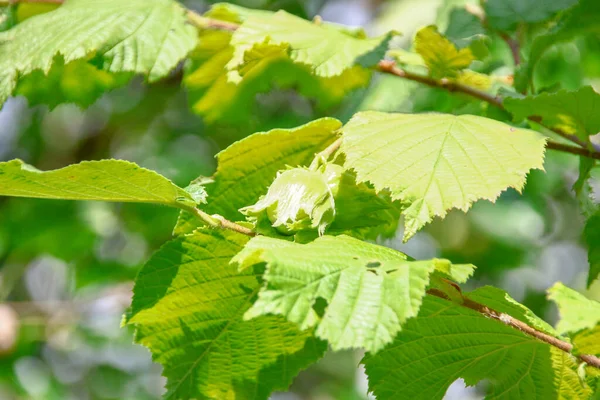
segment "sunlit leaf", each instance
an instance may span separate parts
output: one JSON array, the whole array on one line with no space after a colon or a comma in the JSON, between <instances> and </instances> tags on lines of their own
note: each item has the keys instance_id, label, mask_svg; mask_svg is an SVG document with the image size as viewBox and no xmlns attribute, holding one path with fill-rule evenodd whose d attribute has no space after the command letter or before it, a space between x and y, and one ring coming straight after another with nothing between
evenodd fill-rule
<instances>
[{"instance_id":1,"label":"sunlit leaf","mask_svg":"<svg viewBox=\"0 0 600 400\"><path fill-rule=\"evenodd\" d=\"M429 70L430 75L437 79L445 77L455 78L458 74L461 70L468 68L471 63L475 58L469 48L458 49L452 42L438 32L436 26L428 26L418 31L415 38L415 49L422 57Z\"/></svg>"},{"instance_id":2,"label":"sunlit leaf","mask_svg":"<svg viewBox=\"0 0 600 400\"><path fill-rule=\"evenodd\" d=\"M301 332L292 324L280 317L268 316L245 322L242 317L250 306L260 287L261 273L250 269L240 272L234 266L228 265L230 259L241 250L248 238L240 234L210 230L180 236L164 245L148 262L139 273L127 322L136 326L136 341L146 346L152 351L154 360L164 366L169 399L212 399L225 398L266 399L272 390L287 388L298 371L319 359L325 350L324 343L313 338L310 332Z\"/></svg>"},{"instance_id":3,"label":"sunlit leaf","mask_svg":"<svg viewBox=\"0 0 600 400\"><path fill-rule=\"evenodd\" d=\"M86 161L60 169L43 172L19 160L0 163L0 196L10 196L54 199L77 200L94 200L124 202L154 203L177 207L184 206L194 206L195 202L190 194L156 172L142 168L131 162L116 160Z\"/></svg>"},{"instance_id":4,"label":"sunlit leaf","mask_svg":"<svg viewBox=\"0 0 600 400\"><path fill-rule=\"evenodd\" d=\"M357 114L342 128L343 140L341 150L346 156L346 167L356 170L358 182L370 181L378 191L389 189L393 199L399 199L408 206L402 211L405 218L405 241L435 216L445 216L447 209L458 208L466 211L475 200L482 199L494 200L504 190L511 187L521 190L530 169L542 169L545 138L532 131L517 129L503 123L485 118L467 115L459 116L439 114L392 114L377 112L362 112Z\"/></svg>"},{"instance_id":5,"label":"sunlit leaf","mask_svg":"<svg viewBox=\"0 0 600 400\"><path fill-rule=\"evenodd\" d=\"M16 87L17 79L38 69L47 74L57 53L62 55L65 63L94 56L94 61L101 69L111 72L128 72L146 74L151 82L167 75L196 44L196 30L186 20L184 10L177 2L170 0L133 0L125 3L119 0L107 0L99 2L94 0L70 0L56 10L30 18L7 31L0 33L0 103L4 102Z\"/></svg>"},{"instance_id":6,"label":"sunlit leaf","mask_svg":"<svg viewBox=\"0 0 600 400\"><path fill-rule=\"evenodd\" d=\"M374 352L392 341L404 322L417 314L431 274L439 268L448 268L448 260L409 261L406 255L395 250L371 244L346 236L323 236L308 244L299 244L278 239L259 236L252 239L234 260L244 270L255 263L266 262L265 284L252 308L244 316L250 318L271 314L282 315L304 329L316 327L316 336L328 340L333 349L361 347Z\"/></svg>"}]
</instances>

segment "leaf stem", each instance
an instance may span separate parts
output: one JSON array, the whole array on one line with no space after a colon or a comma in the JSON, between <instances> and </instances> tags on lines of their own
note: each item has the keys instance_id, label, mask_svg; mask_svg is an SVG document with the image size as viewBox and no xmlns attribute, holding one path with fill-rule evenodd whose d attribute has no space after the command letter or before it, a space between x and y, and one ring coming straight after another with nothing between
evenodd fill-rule
<instances>
[{"instance_id":1,"label":"leaf stem","mask_svg":"<svg viewBox=\"0 0 600 400\"><path fill-rule=\"evenodd\" d=\"M182 209L191 213L199 219L214 228L219 228L231 230L251 237L256 236L256 232L248 228L228 220L221 216L216 214L215 215L211 215L201 210L196 207L182 207Z\"/></svg>"},{"instance_id":2,"label":"leaf stem","mask_svg":"<svg viewBox=\"0 0 600 400\"><path fill-rule=\"evenodd\" d=\"M189 22L196 27L200 29L218 29L223 30L234 31L240 26L237 23L220 20L204 17L192 10L187 9L187 17Z\"/></svg>"},{"instance_id":3,"label":"leaf stem","mask_svg":"<svg viewBox=\"0 0 600 400\"><path fill-rule=\"evenodd\" d=\"M600 358L593 355L586 354L572 355L573 345L540 331L513 317L505 313L502 313L467 298L463 298L462 306L475 311L485 316L499 321L507 325L539 340L557 348L576 357L581 361L589 365L600 369ZM427 294L447 300L452 301L442 291L435 289L428 289Z\"/></svg>"},{"instance_id":4,"label":"leaf stem","mask_svg":"<svg viewBox=\"0 0 600 400\"><path fill-rule=\"evenodd\" d=\"M328 160L331 156L334 153L338 150L342 143L342 139L341 137L337 139L326 148L320 152L315 155L315 157L311 163L310 167L311 169L316 168L319 164L319 160Z\"/></svg>"}]
</instances>

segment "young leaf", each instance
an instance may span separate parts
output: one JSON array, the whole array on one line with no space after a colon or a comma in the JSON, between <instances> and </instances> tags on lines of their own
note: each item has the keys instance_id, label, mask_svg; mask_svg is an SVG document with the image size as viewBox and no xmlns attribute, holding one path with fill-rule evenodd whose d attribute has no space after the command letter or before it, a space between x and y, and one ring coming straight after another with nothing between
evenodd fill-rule
<instances>
[{"instance_id":1,"label":"young leaf","mask_svg":"<svg viewBox=\"0 0 600 400\"><path fill-rule=\"evenodd\" d=\"M208 203L203 209L211 214L219 214L230 220L243 220L244 216L238 210L243 207L256 203L261 195L265 194L269 186L275 178L278 171L285 169L287 165L299 166L309 165L317 153L325 148L336 139L336 131L342 126L338 120L331 118L322 118L293 129L274 129L270 131L256 133L231 145L217 155L218 164L213 183L206 186ZM188 224L189 221L194 219L191 214L183 213L180 217L176 230L177 234L191 231L198 223Z\"/></svg>"},{"instance_id":2,"label":"young leaf","mask_svg":"<svg viewBox=\"0 0 600 400\"><path fill-rule=\"evenodd\" d=\"M383 57L388 48L388 43L395 34L391 32L381 37L370 39L360 38L331 24L318 24L307 21L282 11L280 11L270 16L256 15L249 16L234 34L231 42L234 48L234 54L227 66L229 70L241 70L248 67L247 53L257 45L265 44L287 50L292 60L297 63L309 66L314 74L325 77L339 76L345 71L356 65L364 67L371 67L378 63Z\"/></svg>"},{"instance_id":3,"label":"young leaf","mask_svg":"<svg viewBox=\"0 0 600 400\"><path fill-rule=\"evenodd\" d=\"M584 237L588 247L588 260L590 267L587 283L589 287L600 275L600 213L597 213L590 217L586 222L584 230Z\"/></svg>"},{"instance_id":4,"label":"young leaf","mask_svg":"<svg viewBox=\"0 0 600 400\"><path fill-rule=\"evenodd\" d=\"M553 93L545 93L524 97L507 97L504 102L505 108L513 114L515 120L519 121L529 117L539 118L544 124L550 127L559 129L567 133L576 135L587 143L590 135L594 135L600 131L600 116L596 111L600 106L600 95L590 86L586 86L574 91L561 90Z\"/></svg>"},{"instance_id":5,"label":"young leaf","mask_svg":"<svg viewBox=\"0 0 600 400\"><path fill-rule=\"evenodd\" d=\"M448 268L449 261L443 260L409 261L406 255L392 249L367 243L344 235L338 236L323 236L308 244L301 244L260 236L253 238L233 260L244 270L255 263L266 262L265 283L255 303L244 316L249 319L268 314L283 315L290 321L297 323L302 330L316 326L316 335L328 341L334 350L357 347L363 347L370 351L377 351L392 340L405 321L417 314L431 274L439 268ZM319 310L318 301L325 301L327 305L324 310Z\"/></svg>"},{"instance_id":6,"label":"young leaf","mask_svg":"<svg viewBox=\"0 0 600 400\"><path fill-rule=\"evenodd\" d=\"M578 292L563 285L562 283L558 282L552 288L548 289L548 298L556 303L561 314L561 318L557 325L557 329L561 334L568 333L572 333L587 329L593 328L600 323L600 302L588 299Z\"/></svg>"},{"instance_id":7,"label":"young leaf","mask_svg":"<svg viewBox=\"0 0 600 400\"><path fill-rule=\"evenodd\" d=\"M242 317L251 305L260 287L260 274L250 269L240 272L228 262L242 248L248 237L233 232L210 230L200 230L188 235L183 235L167 243L148 261L137 277L131 309L126 322L136 326L136 341L146 346L152 351L154 360L164 366L169 399L214 399L227 398L266 399L272 390L287 388L298 371L319 359L326 348L324 343L313 338L310 332L301 332L292 324L280 317L269 316L245 322Z\"/></svg>"},{"instance_id":8,"label":"young leaf","mask_svg":"<svg viewBox=\"0 0 600 400\"><path fill-rule=\"evenodd\" d=\"M438 32L436 26L428 26L418 31L415 38L415 49L422 57L429 70L430 75L436 79L447 77L454 78L458 76L459 72L467 68L475 58L469 48L458 49L452 42Z\"/></svg>"},{"instance_id":9,"label":"young leaf","mask_svg":"<svg viewBox=\"0 0 600 400\"><path fill-rule=\"evenodd\" d=\"M525 397L529 399L588 399L592 390L580 380L576 371L577 365L573 357L537 339L494 319L488 318L470 309L436 297L426 296L421 307L418 317L410 320L392 343L377 354L368 354L363 361L369 381L369 389L377 396L378 400L395 399L399 397L433 400L442 399L450 384L460 377L470 386L487 379L491 385L487 399L519 399Z\"/></svg>"},{"instance_id":10,"label":"young leaf","mask_svg":"<svg viewBox=\"0 0 600 400\"><path fill-rule=\"evenodd\" d=\"M196 30L186 22L184 9L174 0L132 0L125 3L119 0L69 0L57 10L31 18L0 34L0 105L14 91L18 78L39 69L46 73L50 70L54 57L58 54L63 56L65 64L78 59L93 57L103 70L113 72L129 72L146 74L151 82L167 75L193 48L196 42Z\"/></svg>"},{"instance_id":11,"label":"young leaf","mask_svg":"<svg viewBox=\"0 0 600 400\"><path fill-rule=\"evenodd\" d=\"M542 169L545 138L532 131L514 128L503 123L486 118L468 115L459 116L439 114L392 114L377 112L362 112L355 115L343 128L343 142L341 150L346 156L345 167L355 169L358 182L370 181L378 191L389 189L393 200L400 199L409 206L403 212L405 219L405 230L404 239L407 240L435 216L445 216L447 210L455 207L466 211L476 199L494 200L504 190L511 187L521 190L525 182L527 172L531 169Z\"/></svg>"},{"instance_id":12,"label":"young leaf","mask_svg":"<svg viewBox=\"0 0 600 400\"><path fill-rule=\"evenodd\" d=\"M312 229L317 231L322 235L326 228L332 221L335 215L335 207L334 196L331 186L335 184L329 178L339 178L339 176L332 176L322 171L315 171L305 168L293 168L280 173L269 187L266 195L260 198L256 204L241 209L240 211L254 220L261 218L269 220L272 226L285 235L291 235L298 231Z\"/></svg>"},{"instance_id":13,"label":"young leaf","mask_svg":"<svg viewBox=\"0 0 600 400\"><path fill-rule=\"evenodd\" d=\"M41 171L18 160L0 163L0 196L10 196L53 199L78 200L93 200L123 202L153 203L176 207L193 207L196 203L192 196L187 192L156 172L142 168L131 162L116 160L86 161L59 169L50 171Z\"/></svg>"},{"instance_id":14,"label":"young leaf","mask_svg":"<svg viewBox=\"0 0 600 400\"><path fill-rule=\"evenodd\" d=\"M558 12L564 10L577 4L577 0L549 0L545 1L533 0L489 0L484 3L484 8L487 22L491 28L504 31L513 30L521 23L534 23L543 21L549 19Z\"/></svg>"}]
</instances>

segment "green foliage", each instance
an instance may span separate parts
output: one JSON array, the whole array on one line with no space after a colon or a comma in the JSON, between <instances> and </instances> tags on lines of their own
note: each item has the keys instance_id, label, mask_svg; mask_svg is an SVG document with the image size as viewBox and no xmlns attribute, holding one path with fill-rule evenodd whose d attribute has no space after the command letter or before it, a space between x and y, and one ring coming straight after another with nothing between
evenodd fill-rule
<instances>
[{"instance_id":1,"label":"green foliage","mask_svg":"<svg viewBox=\"0 0 600 400\"><path fill-rule=\"evenodd\" d=\"M588 259L590 266L588 277L588 286L600 276L600 213L593 215L587 220L584 231L585 240L588 246Z\"/></svg>"},{"instance_id":2,"label":"green foliage","mask_svg":"<svg viewBox=\"0 0 600 400\"><path fill-rule=\"evenodd\" d=\"M243 76L236 75L235 81L225 67L230 63L235 50L231 43L232 33L224 31L201 31L199 44L192 54L184 82L189 91L192 109L205 117L208 122L218 122L232 124L247 123L257 111L254 106L256 95L277 88L295 88L300 93L311 98L315 98L321 108L326 108L340 102L349 91L366 85L370 78L370 72L359 66L348 68L337 77L323 77L312 74L309 67L293 62L283 47L269 45L260 43L252 49L246 57L252 60L251 64L243 68ZM217 4L206 14L210 17L240 23L250 16L268 18L270 13Z\"/></svg>"},{"instance_id":3,"label":"green foliage","mask_svg":"<svg viewBox=\"0 0 600 400\"><path fill-rule=\"evenodd\" d=\"M499 30L514 30L519 24L540 22L548 19L558 12L569 8L577 4L577 0L545 0L541 1L533 0L487 0L484 4L487 20L491 28Z\"/></svg>"},{"instance_id":4,"label":"green foliage","mask_svg":"<svg viewBox=\"0 0 600 400\"><path fill-rule=\"evenodd\" d=\"M459 72L467 68L475 59L470 49L466 48L459 49L449 40L438 32L436 26L429 26L421 29L416 35L415 40L415 49L422 57L429 70L430 75L437 79L446 77L453 78L457 77Z\"/></svg>"},{"instance_id":5,"label":"green foliage","mask_svg":"<svg viewBox=\"0 0 600 400\"><path fill-rule=\"evenodd\" d=\"M581 354L600 354L600 302L588 299L581 294L565 286L561 283L558 283L548 290L548 298L557 304L561 317L556 329L563 334L569 334L572 340L575 352Z\"/></svg>"},{"instance_id":6,"label":"green foliage","mask_svg":"<svg viewBox=\"0 0 600 400\"><path fill-rule=\"evenodd\" d=\"M66 4L54 11L31 18L0 34L0 105L14 91L19 77L40 70L45 74L49 72L56 54L62 55L65 65L75 60L91 58L101 69L111 72L133 72L147 75L150 81L155 81L167 75L196 44L196 32L186 21L184 10L173 0L143 0L129 1L126 5L117 0L96 1L92 0L69 0Z\"/></svg>"},{"instance_id":7,"label":"green foliage","mask_svg":"<svg viewBox=\"0 0 600 400\"><path fill-rule=\"evenodd\" d=\"M413 115L372 112L363 112L355 115L343 129L343 144L341 150L346 156L346 167L356 170L358 182L369 181L379 190L389 189L393 199L399 199L408 206L402 213L405 218L405 230L404 239L407 240L435 216L444 216L447 210L455 207L466 211L475 200L483 198L493 201L505 188L512 187L521 190L525 182L525 176L530 169L542 169L545 139L534 132L515 128L499 122L475 116L458 116L434 114Z\"/></svg>"},{"instance_id":8,"label":"green foliage","mask_svg":"<svg viewBox=\"0 0 600 400\"><path fill-rule=\"evenodd\" d=\"M256 133L232 145L217 155L218 166L212 182L207 185L208 203L204 208L208 213L221 215L230 220L240 220L245 217L237 210L255 203L266 192L268 187L275 177L278 171L285 169L287 165L300 166L310 164L316 153L335 140L337 131L341 126L340 122L331 118L323 118L293 129L276 129L266 132ZM191 214L181 214L175 233L191 232L198 224Z\"/></svg>"},{"instance_id":9,"label":"green foliage","mask_svg":"<svg viewBox=\"0 0 600 400\"><path fill-rule=\"evenodd\" d=\"M559 129L566 133L576 135L585 142L589 142L589 136L598 133L600 129L600 117L595 110L600 106L600 96L591 86L586 86L574 91L561 90L553 93L543 93L535 96L519 97L508 97L503 104L513 115L517 121L530 117L539 118L547 127Z\"/></svg>"},{"instance_id":10,"label":"green foliage","mask_svg":"<svg viewBox=\"0 0 600 400\"><path fill-rule=\"evenodd\" d=\"M278 51L289 52L290 58L296 63L308 65L317 76L330 77L338 76L356 65L367 67L377 64L384 57L389 42L395 33L391 32L379 38L366 39L363 32L356 33L328 24L314 24L291 15L282 10L271 16L257 15L250 15L235 32L232 39L234 50L233 57L226 67L231 71L237 71L242 75L256 63L260 58L254 54L258 47L266 45L267 49L261 51Z\"/></svg>"},{"instance_id":11,"label":"green foliage","mask_svg":"<svg viewBox=\"0 0 600 400\"><path fill-rule=\"evenodd\" d=\"M363 347L370 351L377 351L392 340L405 321L417 314L431 274L439 268L448 268L449 262L445 260L409 261L405 254L383 247L374 245L346 236L325 236L305 245L260 236L251 240L242 252L233 259L244 270L256 263L266 262L265 284L256 301L244 317L251 318L267 314L283 315L289 320L298 324L302 330L316 326L316 336L328 340L334 350L355 347Z\"/></svg>"},{"instance_id":12,"label":"green foliage","mask_svg":"<svg viewBox=\"0 0 600 400\"><path fill-rule=\"evenodd\" d=\"M321 357L326 347L308 332L301 332L280 317L265 317L245 322L242 317L251 305L260 287L261 274L250 269L238 274L235 267L228 265L230 259L244 246L247 238L240 234L200 230L188 235L183 235L167 243L148 261L137 277L132 304L126 322L136 325L136 341L150 348L156 361L164 365L164 375L168 378L166 398L177 399L197 398L202 399L227 398L266 399L272 390L286 388L298 371Z\"/></svg>"},{"instance_id":13,"label":"green foliage","mask_svg":"<svg viewBox=\"0 0 600 400\"><path fill-rule=\"evenodd\" d=\"M119 160L85 161L75 165L71 165L61 169L44 172L24 163L20 160L0 163L0 195L39 198L73 200L95 200L123 202L153 203L176 207L195 206L195 201L189 193L175 185L166 178L152 171L142 168L130 162Z\"/></svg>"},{"instance_id":14,"label":"green foliage","mask_svg":"<svg viewBox=\"0 0 600 400\"><path fill-rule=\"evenodd\" d=\"M490 380L491 386L487 399L519 399L525 396L529 399L556 399L560 398L585 399L591 395L591 390L580 381L576 371L577 365L572 357L551 346L506 325L499 320L489 319L470 309L438 298L427 296L423 301L419 317L408 321L405 328L388 347L376 354L368 354L363 361L369 378L369 389L381 400L398 398L400 393L404 396L417 399L442 399L446 390L455 379L462 378L469 387L485 379ZM472 295L477 296L477 290Z\"/></svg>"},{"instance_id":15,"label":"green foliage","mask_svg":"<svg viewBox=\"0 0 600 400\"><path fill-rule=\"evenodd\" d=\"M81 375L101 374L102 384L72 383L62 375L43 385L30 383L31 376L55 374L54 355L61 347L98 348L102 340L92 325L108 325L92 311L108 304L103 296L88 301L87 292L124 290L122 303L128 303L128 287L140 266L124 323L163 369L168 399L268 399L273 391L288 389L299 372L318 362L292 388L301 398L322 398L314 387L327 385L334 397L357 398L354 387L339 371L356 365L354 349L363 352L369 387L379 400L405 398L440 399L457 378L491 399L592 399L600 391L600 309L596 281L600 273L600 213L593 190L597 185L598 96L592 86L600 76L597 0L487 0L481 8L456 0L442 1L437 18L440 26L412 24L422 2L399 2L402 17L394 18L393 4L374 21L374 30L388 33L369 39L364 31L310 18L318 7L316 2L289 2L263 1L264 10L216 3L203 16L174 0L120 1L66 0L64 5L9 4L0 8L0 104L11 95L24 95L28 101L12 101L0 112L0 158L25 158L0 163L0 196L99 201L62 203L0 198L0 353L10 355L0 369L0 391L18 385L14 398L66 399L90 386L84 398L154 399L145 382L127 367L119 374L114 359L92 356L101 372L85 369ZM587 242L590 271L586 296L556 281L580 282L569 261L580 240ZM18 320L14 341L27 341L27 349L11 349L4 336L11 318ZM466 293L460 284L473 286L490 281L517 292L522 304L497 287L485 286ZM413 42L397 40L384 24L416 32ZM537 315L553 316L548 299L556 303L561 315L555 328ZM61 291L53 292L53 267L64 275ZM404 246L397 228L403 218L405 242L427 225L417 239ZM159 173L113 157L134 159L172 177L174 182ZM341 357L344 368L328 366L330 358ZM215 170L207 158L219 145ZM31 365L39 362L48 373L37 374ZM69 164L46 172L34 168ZM552 131L573 144L557 143ZM157 204L180 209L174 231L175 212ZM566 154L546 157L547 149ZM520 127L528 123L540 133Z\"/></svg>"}]
</instances>

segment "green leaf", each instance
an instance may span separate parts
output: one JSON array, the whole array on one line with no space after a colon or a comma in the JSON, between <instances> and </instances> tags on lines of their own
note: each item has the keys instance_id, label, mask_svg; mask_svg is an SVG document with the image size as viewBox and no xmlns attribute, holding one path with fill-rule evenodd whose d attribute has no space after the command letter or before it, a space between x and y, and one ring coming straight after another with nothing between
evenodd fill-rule
<instances>
[{"instance_id":1,"label":"green leaf","mask_svg":"<svg viewBox=\"0 0 600 400\"><path fill-rule=\"evenodd\" d=\"M600 323L600 302L588 299L578 292L563 285L562 283L558 282L552 288L548 289L548 298L557 304L561 317L557 325L557 329L561 334L568 333L572 333L587 329L593 328Z\"/></svg>"},{"instance_id":2,"label":"green leaf","mask_svg":"<svg viewBox=\"0 0 600 400\"><path fill-rule=\"evenodd\" d=\"M574 290L569 288L558 282L553 287L548 290L548 298L556 303L558 307L560 315L560 319L557 325L557 330L562 333L569 333L574 347L574 352L581 354L589 354L600 355L600 302L591 300Z\"/></svg>"},{"instance_id":3,"label":"green leaf","mask_svg":"<svg viewBox=\"0 0 600 400\"><path fill-rule=\"evenodd\" d=\"M577 4L577 0L545 0L541 1L537 0L489 0L484 3L484 8L487 22L491 28L503 31L513 30L521 23L533 23L545 21L553 16L558 12L564 10Z\"/></svg>"},{"instance_id":4,"label":"green leaf","mask_svg":"<svg viewBox=\"0 0 600 400\"><path fill-rule=\"evenodd\" d=\"M206 186L208 204L202 209L211 214L218 214L230 220L243 220L245 216L237 210L256 203L260 197L266 193L269 186L275 178L278 171L285 169L287 165L298 166L309 165L319 151L323 150L337 138L336 131L342 126L338 120L331 118L322 118L292 129L274 129L270 131L256 133L231 145L217 155L218 164L213 183ZM177 234L189 232L199 225L191 214L186 213L181 215L175 230Z\"/></svg>"},{"instance_id":5,"label":"green leaf","mask_svg":"<svg viewBox=\"0 0 600 400\"><path fill-rule=\"evenodd\" d=\"M577 374L575 361L570 355L504 324L499 320L488 318L470 309L436 297L426 296L420 309L419 316L408 321L405 327L391 344L376 354L368 354L363 361L369 381L369 389L381 400L403 398L431 400L442 399L449 386L457 379L462 378L469 387L483 380L488 380L491 385L486 399L588 399L591 394L591 389L581 383Z\"/></svg>"},{"instance_id":6,"label":"green leaf","mask_svg":"<svg viewBox=\"0 0 600 400\"><path fill-rule=\"evenodd\" d=\"M598 207L595 203L593 190L590 183L591 173L596 164L597 160L582 156L579 159L579 174L577 179L573 186L573 190L579 203L583 215L589 218L597 211Z\"/></svg>"},{"instance_id":7,"label":"green leaf","mask_svg":"<svg viewBox=\"0 0 600 400\"><path fill-rule=\"evenodd\" d=\"M65 65L63 57L59 55L53 60L52 66L46 75L42 70L36 70L20 79L14 92L15 95L21 95L27 97L29 104L34 105L43 104L48 105L51 109L63 103L73 103L83 107L88 107L107 91L125 85L131 77L131 73L122 73L114 74L97 68L84 59L75 60Z\"/></svg>"},{"instance_id":8,"label":"green leaf","mask_svg":"<svg viewBox=\"0 0 600 400\"><path fill-rule=\"evenodd\" d=\"M453 42L458 48L471 47L472 52L476 50L471 46L476 42L482 42L485 37L485 31L479 18L466 10L463 6L462 8L454 8L451 12L449 18L448 25L444 33L444 36Z\"/></svg>"},{"instance_id":9,"label":"green leaf","mask_svg":"<svg viewBox=\"0 0 600 400\"><path fill-rule=\"evenodd\" d=\"M504 290L490 286L485 286L465 295L466 298L484 305L494 310L499 313L504 313L533 327L540 331L552 336L558 336L559 334L553 327L537 316L529 309L512 298Z\"/></svg>"},{"instance_id":10,"label":"green leaf","mask_svg":"<svg viewBox=\"0 0 600 400\"><path fill-rule=\"evenodd\" d=\"M586 220L584 231L584 237L588 247L588 261L590 265L590 268L587 281L587 285L590 286L600 275L600 213L597 213Z\"/></svg>"},{"instance_id":11,"label":"green leaf","mask_svg":"<svg viewBox=\"0 0 600 400\"><path fill-rule=\"evenodd\" d=\"M284 11L280 11L270 16L258 15L250 15L235 32L231 42L234 48L234 54L227 66L230 71L247 69L249 63L255 62L254 58L248 59L246 54L257 45L267 44L271 47L278 47L289 52L290 57L294 62L309 66L312 72L318 76L329 77L339 76L345 71L356 65L367 67L373 66L381 60L387 50L389 41L396 34L392 32L378 38L366 39L350 33L330 24L319 24L310 22L289 14Z\"/></svg>"},{"instance_id":12,"label":"green leaf","mask_svg":"<svg viewBox=\"0 0 600 400\"><path fill-rule=\"evenodd\" d=\"M343 128L343 143L340 151L346 154L346 167L356 170L358 182L370 181L378 191L389 189L393 200L399 199L408 206L402 212L405 218L405 241L435 216L445 216L447 209L456 208L466 211L476 199L494 200L505 189L513 187L520 191L525 183L526 175L530 169L542 169L545 139L536 132L514 128L503 123L482 117L467 115L458 116L441 114L391 114L379 112L362 112L356 114Z\"/></svg>"},{"instance_id":13,"label":"green leaf","mask_svg":"<svg viewBox=\"0 0 600 400\"><path fill-rule=\"evenodd\" d=\"M368 243L346 236L323 236L308 244L300 244L262 236L252 238L240 254L233 259L244 270L255 263L266 262L265 283L255 303L244 316L249 319L268 314L283 315L290 321L297 323L301 329L316 327L316 336L327 340L334 350L357 347L375 351L392 341L404 322L417 314L431 274L439 267L448 268L449 261L443 260L409 261L406 255L392 249Z\"/></svg>"},{"instance_id":14,"label":"green leaf","mask_svg":"<svg viewBox=\"0 0 600 400\"><path fill-rule=\"evenodd\" d=\"M136 326L136 341L146 346L152 351L154 360L162 364L167 381L167 399L222 399L266 399L273 389L286 389L297 372L320 358L325 349L324 343L314 339L309 332L301 332L281 317L270 316L244 322L242 316L251 305L260 287L261 274L251 269L240 272L228 262L240 250L248 239L243 235L226 231L200 230L188 235L181 236L167 243L148 261L137 277L131 309L126 322Z\"/></svg>"},{"instance_id":15,"label":"green leaf","mask_svg":"<svg viewBox=\"0 0 600 400\"><path fill-rule=\"evenodd\" d=\"M467 68L475 58L469 48L458 49L452 42L438 32L436 26L428 26L418 31L415 38L415 50L422 56L425 63L429 69L429 73L433 78L438 79L446 77L453 78L457 77L460 71Z\"/></svg>"},{"instance_id":16,"label":"green leaf","mask_svg":"<svg viewBox=\"0 0 600 400\"><path fill-rule=\"evenodd\" d=\"M93 57L96 64L107 72L133 72L147 75L150 81L155 81L165 76L192 50L196 43L196 30L186 22L185 10L173 0L134 0L124 3L119 0L70 0L56 10L33 17L0 34L0 105L13 92L19 78L38 69L47 74L51 67L54 57L58 54L63 56L65 64L75 60Z\"/></svg>"},{"instance_id":17,"label":"green leaf","mask_svg":"<svg viewBox=\"0 0 600 400\"><path fill-rule=\"evenodd\" d=\"M356 184L356 175L352 172L347 170L342 172L334 195L336 215L331 225L327 228L326 233L332 235L346 234L361 239L376 239L379 235L390 237L395 234L400 217L401 208L399 202L393 202L388 193L379 193L364 183Z\"/></svg>"},{"instance_id":18,"label":"green leaf","mask_svg":"<svg viewBox=\"0 0 600 400\"><path fill-rule=\"evenodd\" d=\"M596 111L600 104L600 96L590 85L574 91L561 90L553 93L548 92L523 98L513 97L505 98L504 105L517 121L530 117L539 118L546 126L559 129L567 133L576 135L587 143L590 136L600 132L600 116Z\"/></svg>"},{"instance_id":19,"label":"green leaf","mask_svg":"<svg viewBox=\"0 0 600 400\"><path fill-rule=\"evenodd\" d=\"M153 203L176 207L193 207L195 202L190 194L156 172L142 168L131 162L116 160L86 161L59 169L50 171L41 171L19 160L0 163L0 196L9 196L54 199L77 200L93 200L123 202Z\"/></svg>"},{"instance_id":20,"label":"green leaf","mask_svg":"<svg viewBox=\"0 0 600 400\"><path fill-rule=\"evenodd\" d=\"M575 6L563 14L554 27L547 32L536 37L532 42L529 59L524 72L527 79L531 80L535 66L547 49L556 44L570 40L580 35L596 33L600 32L600 24L597 23L600 16L600 2L593 0L579 0ZM560 4L562 0L555 3Z\"/></svg>"}]
</instances>

